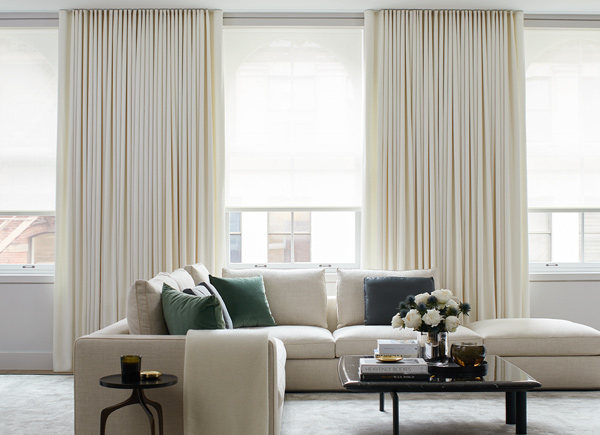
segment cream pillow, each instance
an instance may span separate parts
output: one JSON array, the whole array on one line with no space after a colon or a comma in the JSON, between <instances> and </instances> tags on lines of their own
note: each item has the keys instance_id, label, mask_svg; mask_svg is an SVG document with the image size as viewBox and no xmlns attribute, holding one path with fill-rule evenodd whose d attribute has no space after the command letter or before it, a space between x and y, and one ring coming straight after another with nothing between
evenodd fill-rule
<instances>
[{"instance_id":1,"label":"cream pillow","mask_svg":"<svg viewBox=\"0 0 600 435\"><path fill-rule=\"evenodd\" d=\"M209 272L207 268L201 263L197 263L192 265L185 265L185 269L191 276L194 282L194 287L202 282L209 282Z\"/></svg>"},{"instance_id":2,"label":"cream pillow","mask_svg":"<svg viewBox=\"0 0 600 435\"><path fill-rule=\"evenodd\" d=\"M440 289L436 268L431 269L399 271L356 269L338 269L337 274L337 299L338 329L347 326L364 324L365 313L364 294L364 279L367 277L384 277L388 276L411 277L433 277L436 289Z\"/></svg>"},{"instance_id":3,"label":"cream pillow","mask_svg":"<svg viewBox=\"0 0 600 435\"><path fill-rule=\"evenodd\" d=\"M127 301L127 316L130 334L157 335L164 335L169 333L166 326L163 315L161 297L163 283L167 284L171 287L180 291L186 288L191 288L195 287L194 281L191 275L183 269L177 269L171 273L161 272L156 276L149 280L137 280L132 286L129 291Z\"/></svg>"},{"instance_id":4,"label":"cream pillow","mask_svg":"<svg viewBox=\"0 0 600 435\"><path fill-rule=\"evenodd\" d=\"M248 277L262 275L264 283L266 296L275 322L279 325L298 325L315 326L327 328L327 296L324 269L263 270L249 269L228 269L224 268L222 272L223 278Z\"/></svg>"}]
</instances>

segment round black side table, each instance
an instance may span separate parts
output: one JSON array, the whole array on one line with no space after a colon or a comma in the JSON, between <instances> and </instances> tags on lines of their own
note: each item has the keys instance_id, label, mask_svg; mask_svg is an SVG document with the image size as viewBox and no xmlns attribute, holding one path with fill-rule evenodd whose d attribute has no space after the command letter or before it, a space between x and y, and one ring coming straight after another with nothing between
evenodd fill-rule
<instances>
[{"instance_id":1,"label":"round black side table","mask_svg":"<svg viewBox=\"0 0 600 435\"><path fill-rule=\"evenodd\" d=\"M133 390L131 396L126 400L118 404L103 409L101 413L101 435L105 435L106 422L109 415L114 411L129 405L139 403L147 415L151 426L151 434L155 435L155 424L154 417L147 405L153 406L157 411L159 423L159 434L163 435L163 427L162 408L160 404L149 399L145 395L143 391L145 389L161 388L175 385L178 381L177 375L163 374L158 379L141 379L137 382L123 383L121 377L121 373L100 378L99 384L104 387L122 389L129 389Z\"/></svg>"}]
</instances>

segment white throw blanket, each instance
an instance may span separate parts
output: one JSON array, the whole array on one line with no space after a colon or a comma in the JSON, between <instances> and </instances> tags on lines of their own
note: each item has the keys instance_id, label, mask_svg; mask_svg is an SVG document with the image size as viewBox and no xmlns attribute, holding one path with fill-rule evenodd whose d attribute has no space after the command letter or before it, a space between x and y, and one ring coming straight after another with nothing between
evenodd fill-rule
<instances>
[{"instance_id":1,"label":"white throw blanket","mask_svg":"<svg viewBox=\"0 0 600 435\"><path fill-rule=\"evenodd\" d=\"M187 334L186 341L184 373L184 434L189 435L267 435L269 424L268 389L268 338L266 332L247 330L190 330Z\"/></svg>"}]
</instances>

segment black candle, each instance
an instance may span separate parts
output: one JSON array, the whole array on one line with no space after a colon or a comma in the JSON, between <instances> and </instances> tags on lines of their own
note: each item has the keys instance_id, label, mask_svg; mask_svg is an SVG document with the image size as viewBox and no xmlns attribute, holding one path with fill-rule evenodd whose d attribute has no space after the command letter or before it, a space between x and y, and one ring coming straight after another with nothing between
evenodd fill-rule
<instances>
[{"instance_id":1,"label":"black candle","mask_svg":"<svg viewBox=\"0 0 600 435\"><path fill-rule=\"evenodd\" d=\"M141 356L137 355L121 355L121 368L122 382L127 383L132 383L140 381L141 362Z\"/></svg>"}]
</instances>

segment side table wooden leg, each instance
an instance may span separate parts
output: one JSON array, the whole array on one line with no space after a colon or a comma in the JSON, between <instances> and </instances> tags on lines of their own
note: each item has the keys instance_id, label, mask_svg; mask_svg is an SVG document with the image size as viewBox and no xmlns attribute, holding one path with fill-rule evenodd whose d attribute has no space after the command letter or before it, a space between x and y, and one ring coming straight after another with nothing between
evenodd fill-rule
<instances>
[{"instance_id":1,"label":"side table wooden leg","mask_svg":"<svg viewBox=\"0 0 600 435\"><path fill-rule=\"evenodd\" d=\"M152 413L148 407L145 401L145 397L143 391L141 390L135 390L138 394L138 402L145 412L146 413L150 423L151 429L151 435L155 435L155 424L154 417Z\"/></svg>"},{"instance_id":2,"label":"side table wooden leg","mask_svg":"<svg viewBox=\"0 0 600 435\"><path fill-rule=\"evenodd\" d=\"M101 411L101 427L100 434L105 435L105 431L107 419L110 414L116 410L126 406L134 404L139 403L138 395L136 395L136 390L133 390L131 396L126 400L120 403L106 408Z\"/></svg>"},{"instance_id":3,"label":"side table wooden leg","mask_svg":"<svg viewBox=\"0 0 600 435\"><path fill-rule=\"evenodd\" d=\"M385 410L385 394L384 392L380 392L379 395L380 395L379 400L380 405L379 410L382 412L386 411Z\"/></svg>"},{"instance_id":4,"label":"side table wooden leg","mask_svg":"<svg viewBox=\"0 0 600 435\"><path fill-rule=\"evenodd\" d=\"M156 410L158 418L159 431L159 435L163 435L163 418L162 409L161 405L157 402L150 400L144 393L142 389L141 393L141 397L144 401L147 404L154 407Z\"/></svg>"}]
</instances>

